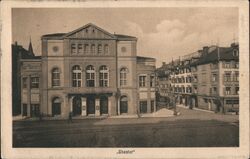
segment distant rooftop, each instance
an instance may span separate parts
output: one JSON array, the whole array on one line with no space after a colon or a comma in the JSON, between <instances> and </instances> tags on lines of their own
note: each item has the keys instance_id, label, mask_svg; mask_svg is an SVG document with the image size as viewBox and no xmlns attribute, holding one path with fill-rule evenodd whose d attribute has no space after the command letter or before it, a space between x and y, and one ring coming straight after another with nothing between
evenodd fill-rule
<instances>
[{"instance_id":1,"label":"distant rooftop","mask_svg":"<svg viewBox=\"0 0 250 159\"><path fill-rule=\"evenodd\" d=\"M51 34L46 34L41 37L62 37L67 33L55 33Z\"/></svg>"},{"instance_id":2,"label":"distant rooftop","mask_svg":"<svg viewBox=\"0 0 250 159\"><path fill-rule=\"evenodd\" d=\"M149 57L137 56L137 61L146 61L144 60L154 62L157 60L154 58Z\"/></svg>"}]
</instances>

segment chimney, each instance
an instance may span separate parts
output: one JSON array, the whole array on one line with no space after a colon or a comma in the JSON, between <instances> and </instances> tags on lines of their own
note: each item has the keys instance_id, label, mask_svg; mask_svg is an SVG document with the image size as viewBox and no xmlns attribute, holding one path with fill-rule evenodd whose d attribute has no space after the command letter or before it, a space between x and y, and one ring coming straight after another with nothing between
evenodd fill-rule
<instances>
[{"instance_id":1,"label":"chimney","mask_svg":"<svg viewBox=\"0 0 250 159\"><path fill-rule=\"evenodd\" d=\"M236 44L235 42L231 44L231 47L236 47L237 46L237 42Z\"/></svg>"},{"instance_id":2,"label":"chimney","mask_svg":"<svg viewBox=\"0 0 250 159\"><path fill-rule=\"evenodd\" d=\"M208 53L209 47L208 46L204 46L202 51L203 53L203 55L207 55Z\"/></svg>"},{"instance_id":3,"label":"chimney","mask_svg":"<svg viewBox=\"0 0 250 159\"><path fill-rule=\"evenodd\" d=\"M202 50L198 50L198 54L202 54L203 51Z\"/></svg>"},{"instance_id":4,"label":"chimney","mask_svg":"<svg viewBox=\"0 0 250 159\"><path fill-rule=\"evenodd\" d=\"M16 40L15 42L15 46L19 45L18 44Z\"/></svg>"}]
</instances>

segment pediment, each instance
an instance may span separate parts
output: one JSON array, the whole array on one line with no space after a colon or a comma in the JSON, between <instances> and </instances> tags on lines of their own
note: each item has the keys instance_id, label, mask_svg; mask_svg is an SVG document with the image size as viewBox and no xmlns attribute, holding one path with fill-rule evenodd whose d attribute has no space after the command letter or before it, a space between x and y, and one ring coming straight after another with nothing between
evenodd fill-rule
<instances>
[{"instance_id":1,"label":"pediment","mask_svg":"<svg viewBox=\"0 0 250 159\"><path fill-rule=\"evenodd\" d=\"M88 24L71 32L70 32L65 35L64 34L64 38L74 38L91 39L114 39L115 37L114 35L106 31L101 28L100 28L95 25L90 23L91 24Z\"/></svg>"}]
</instances>

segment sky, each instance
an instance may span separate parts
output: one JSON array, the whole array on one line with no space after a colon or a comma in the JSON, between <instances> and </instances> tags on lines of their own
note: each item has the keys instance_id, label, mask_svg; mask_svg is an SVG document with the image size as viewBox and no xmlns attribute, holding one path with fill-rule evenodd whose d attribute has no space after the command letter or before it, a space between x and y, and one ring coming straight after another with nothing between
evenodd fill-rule
<instances>
[{"instance_id":1,"label":"sky","mask_svg":"<svg viewBox=\"0 0 250 159\"><path fill-rule=\"evenodd\" d=\"M195 52L203 47L217 44L221 46L229 46L234 40L238 41L238 9L236 8L224 7L201 7L189 8L179 7L174 8L169 8L73 8L63 9L53 8L49 9L43 8L16 8L12 10L12 43L16 41L25 48L27 48L31 38L33 49L36 55L41 55L41 36L45 34L56 33L66 33L72 31L89 23L92 23L111 33L123 34L138 37L137 48L137 56L146 56L156 58L158 67L164 62L170 62L171 60L190 53Z\"/></svg>"}]
</instances>

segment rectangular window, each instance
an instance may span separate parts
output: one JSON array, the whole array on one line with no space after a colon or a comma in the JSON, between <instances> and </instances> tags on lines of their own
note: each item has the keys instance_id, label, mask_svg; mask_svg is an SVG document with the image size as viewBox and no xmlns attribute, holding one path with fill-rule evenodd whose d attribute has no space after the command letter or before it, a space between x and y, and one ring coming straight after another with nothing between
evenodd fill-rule
<instances>
[{"instance_id":1,"label":"rectangular window","mask_svg":"<svg viewBox=\"0 0 250 159\"><path fill-rule=\"evenodd\" d=\"M225 73L224 76L224 81L226 82L230 82L231 80L231 73Z\"/></svg>"},{"instance_id":2,"label":"rectangular window","mask_svg":"<svg viewBox=\"0 0 250 159\"><path fill-rule=\"evenodd\" d=\"M91 47L91 54L94 54L95 52L95 44L92 44Z\"/></svg>"},{"instance_id":3,"label":"rectangular window","mask_svg":"<svg viewBox=\"0 0 250 159\"><path fill-rule=\"evenodd\" d=\"M212 82L216 82L217 80L217 74L212 74Z\"/></svg>"},{"instance_id":4,"label":"rectangular window","mask_svg":"<svg viewBox=\"0 0 250 159\"><path fill-rule=\"evenodd\" d=\"M231 105L232 104L239 104L239 100L226 100L226 104L230 105L229 104Z\"/></svg>"},{"instance_id":5,"label":"rectangular window","mask_svg":"<svg viewBox=\"0 0 250 159\"><path fill-rule=\"evenodd\" d=\"M84 46L84 52L85 54L89 52L89 46L90 45L86 44Z\"/></svg>"},{"instance_id":6,"label":"rectangular window","mask_svg":"<svg viewBox=\"0 0 250 159\"><path fill-rule=\"evenodd\" d=\"M27 88L27 77L24 77L23 80L23 88Z\"/></svg>"},{"instance_id":7,"label":"rectangular window","mask_svg":"<svg viewBox=\"0 0 250 159\"><path fill-rule=\"evenodd\" d=\"M127 73L125 71L121 71L120 74L120 86L126 86L127 84Z\"/></svg>"},{"instance_id":8,"label":"rectangular window","mask_svg":"<svg viewBox=\"0 0 250 159\"><path fill-rule=\"evenodd\" d=\"M95 73L91 73L93 72L89 73L86 73L86 83L87 81L86 86L89 87L95 87Z\"/></svg>"},{"instance_id":9,"label":"rectangular window","mask_svg":"<svg viewBox=\"0 0 250 159\"><path fill-rule=\"evenodd\" d=\"M235 64L235 68L239 68L239 62L236 62Z\"/></svg>"},{"instance_id":10,"label":"rectangular window","mask_svg":"<svg viewBox=\"0 0 250 159\"><path fill-rule=\"evenodd\" d=\"M147 113L147 101L140 101L140 113Z\"/></svg>"},{"instance_id":11,"label":"rectangular window","mask_svg":"<svg viewBox=\"0 0 250 159\"><path fill-rule=\"evenodd\" d=\"M139 76L139 87L146 87L146 76Z\"/></svg>"},{"instance_id":12,"label":"rectangular window","mask_svg":"<svg viewBox=\"0 0 250 159\"><path fill-rule=\"evenodd\" d=\"M235 72L234 79L234 81L238 82L239 80L239 72Z\"/></svg>"},{"instance_id":13,"label":"rectangular window","mask_svg":"<svg viewBox=\"0 0 250 159\"><path fill-rule=\"evenodd\" d=\"M77 49L78 54L83 53L83 48L82 44L78 44L78 51Z\"/></svg>"},{"instance_id":14,"label":"rectangular window","mask_svg":"<svg viewBox=\"0 0 250 159\"><path fill-rule=\"evenodd\" d=\"M73 72L73 84L72 82L73 86L74 87L81 87L81 73L79 72Z\"/></svg>"},{"instance_id":15,"label":"rectangular window","mask_svg":"<svg viewBox=\"0 0 250 159\"><path fill-rule=\"evenodd\" d=\"M102 52L102 45L100 43L98 46L98 54L101 54Z\"/></svg>"},{"instance_id":16,"label":"rectangular window","mask_svg":"<svg viewBox=\"0 0 250 159\"><path fill-rule=\"evenodd\" d=\"M197 87L194 87L194 93L197 93Z\"/></svg>"},{"instance_id":17,"label":"rectangular window","mask_svg":"<svg viewBox=\"0 0 250 159\"><path fill-rule=\"evenodd\" d=\"M39 77L31 77L31 88L39 88Z\"/></svg>"},{"instance_id":18,"label":"rectangular window","mask_svg":"<svg viewBox=\"0 0 250 159\"><path fill-rule=\"evenodd\" d=\"M74 54L76 53L76 44L71 44L71 53Z\"/></svg>"},{"instance_id":19,"label":"rectangular window","mask_svg":"<svg viewBox=\"0 0 250 159\"><path fill-rule=\"evenodd\" d=\"M101 72L100 75L99 79L100 77L100 87L108 87L108 73L106 72Z\"/></svg>"},{"instance_id":20,"label":"rectangular window","mask_svg":"<svg viewBox=\"0 0 250 159\"><path fill-rule=\"evenodd\" d=\"M238 95L239 95L239 87L235 87L235 94Z\"/></svg>"},{"instance_id":21,"label":"rectangular window","mask_svg":"<svg viewBox=\"0 0 250 159\"><path fill-rule=\"evenodd\" d=\"M217 87L213 87L213 93L216 94L217 92Z\"/></svg>"},{"instance_id":22,"label":"rectangular window","mask_svg":"<svg viewBox=\"0 0 250 159\"><path fill-rule=\"evenodd\" d=\"M230 95L231 93L231 87L226 87L225 92L226 95Z\"/></svg>"},{"instance_id":23,"label":"rectangular window","mask_svg":"<svg viewBox=\"0 0 250 159\"><path fill-rule=\"evenodd\" d=\"M104 53L107 54L109 53L109 46L106 44L104 47Z\"/></svg>"},{"instance_id":24,"label":"rectangular window","mask_svg":"<svg viewBox=\"0 0 250 159\"><path fill-rule=\"evenodd\" d=\"M60 86L60 74L59 69L54 69L52 73L52 87L56 86Z\"/></svg>"},{"instance_id":25,"label":"rectangular window","mask_svg":"<svg viewBox=\"0 0 250 159\"><path fill-rule=\"evenodd\" d=\"M230 62L225 62L224 64L224 68L230 68Z\"/></svg>"},{"instance_id":26,"label":"rectangular window","mask_svg":"<svg viewBox=\"0 0 250 159\"><path fill-rule=\"evenodd\" d=\"M154 81L154 76L150 76L150 87L154 87L155 86Z\"/></svg>"},{"instance_id":27,"label":"rectangular window","mask_svg":"<svg viewBox=\"0 0 250 159\"><path fill-rule=\"evenodd\" d=\"M193 82L197 82L198 80L197 81L197 76L195 74L193 77Z\"/></svg>"}]
</instances>

